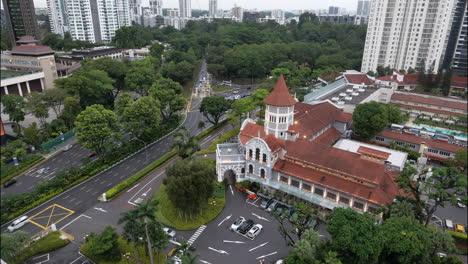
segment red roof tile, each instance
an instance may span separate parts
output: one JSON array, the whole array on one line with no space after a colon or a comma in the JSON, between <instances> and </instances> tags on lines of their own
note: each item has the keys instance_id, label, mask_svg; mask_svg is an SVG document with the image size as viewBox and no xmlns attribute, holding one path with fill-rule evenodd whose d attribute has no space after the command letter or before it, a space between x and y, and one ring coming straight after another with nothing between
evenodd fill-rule
<instances>
[{"instance_id":1,"label":"red roof tile","mask_svg":"<svg viewBox=\"0 0 468 264\"><path fill-rule=\"evenodd\" d=\"M436 106L447 107L456 109L467 110L467 103L458 101L449 100L439 97L427 96L415 94L398 93L394 93L391 98L393 100L397 100L416 103L427 104Z\"/></svg>"},{"instance_id":2,"label":"red roof tile","mask_svg":"<svg viewBox=\"0 0 468 264\"><path fill-rule=\"evenodd\" d=\"M468 88L468 77L454 76L453 76L451 80L451 86L454 87Z\"/></svg>"},{"instance_id":3,"label":"red roof tile","mask_svg":"<svg viewBox=\"0 0 468 264\"><path fill-rule=\"evenodd\" d=\"M346 74L344 75L348 82L352 84L356 84L360 85L364 83L366 85L370 85L374 83L375 82L371 79L365 74L361 74L363 73L359 74Z\"/></svg>"},{"instance_id":4,"label":"red roof tile","mask_svg":"<svg viewBox=\"0 0 468 264\"><path fill-rule=\"evenodd\" d=\"M319 77L321 79L325 81L331 80L335 80L339 77L343 75L342 74L337 72L332 72L327 74L326 74Z\"/></svg>"},{"instance_id":5,"label":"red roof tile","mask_svg":"<svg viewBox=\"0 0 468 264\"><path fill-rule=\"evenodd\" d=\"M280 150L285 148L285 141L280 139L275 138L275 136L270 134L262 138L268 145L273 154L274 153Z\"/></svg>"},{"instance_id":6,"label":"red roof tile","mask_svg":"<svg viewBox=\"0 0 468 264\"><path fill-rule=\"evenodd\" d=\"M11 54L16 55L30 55L34 56L45 55L54 54L54 52L51 48L47 46L29 45L25 45L21 46L16 46L12 48L11 53Z\"/></svg>"},{"instance_id":7,"label":"red roof tile","mask_svg":"<svg viewBox=\"0 0 468 264\"><path fill-rule=\"evenodd\" d=\"M264 100L264 101L267 105L280 106L292 106L298 102L293 98L289 92L285 81L283 76L281 75L278 80L273 90Z\"/></svg>"},{"instance_id":8,"label":"red roof tile","mask_svg":"<svg viewBox=\"0 0 468 264\"><path fill-rule=\"evenodd\" d=\"M334 128L330 128L321 135L320 136L313 140L313 142L322 144L326 145L330 145L334 143L337 139L339 139L342 134L341 132Z\"/></svg>"},{"instance_id":9,"label":"red roof tile","mask_svg":"<svg viewBox=\"0 0 468 264\"><path fill-rule=\"evenodd\" d=\"M412 109L420 111L435 113L445 115L453 116L457 117L464 114L460 113L436 109L424 107L411 105L396 103L391 103L397 105L401 108L406 109Z\"/></svg>"},{"instance_id":10,"label":"red roof tile","mask_svg":"<svg viewBox=\"0 0 468 264\"><path fill-rule=\"evenodd\" d=\"M373 157L385 160L387 160L390 155L389 153L373 149L362 146L360 146L357 151L359 153L361 153L365 155L373 156Z\"/></svg>"},{"instance_id":11,"label":"red roof tile","mask_svg":"<svg viewBox=\"0 0 468 264\"><path fill-rule=\"evenodd\" d=\"M264 127L253 123L247 123L245 127L240 131L239 138L242 144L244 145L252 138L260 136L261 138L265 136L266 134L264 131Z\"/></svg>"}]
</instances>

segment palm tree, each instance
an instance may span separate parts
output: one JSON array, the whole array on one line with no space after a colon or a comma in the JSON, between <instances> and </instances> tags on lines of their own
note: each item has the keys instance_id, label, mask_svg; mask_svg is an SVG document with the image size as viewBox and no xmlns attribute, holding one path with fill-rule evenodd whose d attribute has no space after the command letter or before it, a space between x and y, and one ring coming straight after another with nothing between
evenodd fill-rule
<instances>
[{"instance_id":1,"label":"palm tree","mask_svg":"<svg viewBox=\"0 0 468 264\"><path fill-rule=\"evenodd\" d=\"M184 255L181 258L182 264L196 264L197 262L197 260L198 256Z\"/></svg>"},{"instance_id":2,"label":"palm tree","mask_svg":"<svg viewBox=\"0 0 468 264\"><path fill-rule=\"evenodd\" d=\"M195 247L194 247L187 242L188 241L182 241L181 244L176 247L176 252L183 252L181 253L185 255L185 254L190 255L190 253L195 251Z\"/></svg>"},{"instance_id":3,"label":"palm tree","mask_svg":"<svg viewBox=\"0 0 468 264\"><path fill-rule=\"evenodd\" d=\"M132 210L121 214L121 215L118 221L118 224L124 224L122 237L123 236L127 241L131 241L135 244L134 250L135 256L139 256L137 248L137 245L143 243L140 239L143 230L143 226L139 220L138 215L136 210Z\"/></svg>"},{"instance_id":4,"label":"palm tree","mask_svg":"<svg viewBox=\"0 0 468 264\"><path fill-rule=\"evenodd\" d=\"M182 158L184 159L190 156L199 150L200 150L200 146L198 144L198 140L193 136L187 133L187 129L183 126L181 129L174 134L174 140L175 142L173 146L178 150L178 155Z\"/></svg>"},{"instance_id":5,"label":"palm tree","mask_svg":"<svg viewBox=\"0 0 468 264\"><path fill-rule=\"evenodd\" d=\"M150 238L148 230L148 222L151 221L156 221L155 213L157 209L158 201L156 200L151 200L153 201L148 201L138 205L135 211L138 218L144 222L144 226L146 239L148 249L148 253L150 260L150 264L154 264L152 251L153 252Z\"/></svg>"}]
</instances>

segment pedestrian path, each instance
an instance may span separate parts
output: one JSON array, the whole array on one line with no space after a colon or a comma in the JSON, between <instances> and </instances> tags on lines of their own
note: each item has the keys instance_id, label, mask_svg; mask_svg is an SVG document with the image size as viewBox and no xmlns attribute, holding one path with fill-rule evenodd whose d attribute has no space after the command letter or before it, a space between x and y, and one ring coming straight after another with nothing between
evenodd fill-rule
<instances>
[{"instance_id":1,"label":"pedestrian path","mask_svg":"<svg viewBox=\"0 0 468 264\"><path fill-rule=\"evenodd\" d=\"M201 225L203 226L200 226L197 230L191 237L188 241L188 244L191 245L195 242L195 241L201 234L206 228L208 226L204 225Z\"/></svg>"}]
</instances>

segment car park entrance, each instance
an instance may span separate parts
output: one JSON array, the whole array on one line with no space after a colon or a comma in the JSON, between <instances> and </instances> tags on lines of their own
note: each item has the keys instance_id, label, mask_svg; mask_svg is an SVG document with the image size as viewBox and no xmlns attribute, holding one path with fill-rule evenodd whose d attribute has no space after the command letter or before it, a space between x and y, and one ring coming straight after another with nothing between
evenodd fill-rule
<instances>
[{"instance_id":1,"label":"car park entrance","mask_svg":"<svg viewBox=\"0 0 468 264\"><path fill-rule=\"evenodd\" d=\"M226 179L228 184L232 185L236 183L236 175L234 171L232 170L226 170L224 174L224 178Z\"/></svg>"}]
</instances>

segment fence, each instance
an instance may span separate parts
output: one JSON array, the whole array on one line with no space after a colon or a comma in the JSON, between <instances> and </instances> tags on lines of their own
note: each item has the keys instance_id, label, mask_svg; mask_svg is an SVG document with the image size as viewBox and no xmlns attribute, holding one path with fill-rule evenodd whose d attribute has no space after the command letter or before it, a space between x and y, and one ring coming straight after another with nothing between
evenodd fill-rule
<instances>
[{"instance_id":1,"label":"fence","mask_svg":"<svg viewBox=\"0 0 468 264\"><path fill-rule=\"evenodd\" d=\"M41 145L42 149L50 150L51 149L61 144L71 138L75 136L74 131L72 130L69 131L63 134L63 139L62 141L62 136L59 136L49 141L42 144Z\"/></svg>"}]
</instances>

